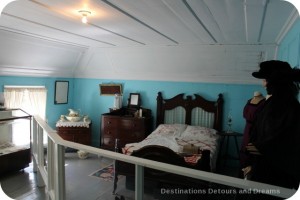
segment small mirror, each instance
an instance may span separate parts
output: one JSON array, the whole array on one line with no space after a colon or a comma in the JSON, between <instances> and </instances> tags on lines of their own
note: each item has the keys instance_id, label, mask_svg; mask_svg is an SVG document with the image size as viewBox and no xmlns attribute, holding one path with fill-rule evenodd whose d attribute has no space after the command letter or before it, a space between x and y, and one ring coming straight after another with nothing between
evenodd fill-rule
<instances>
[{"instance_id":1,"label":"small mirror","mask_svg":"<svg viewBox=\"0 0 300 200\"><path fill-rule=\"evenodd\" d=\"M56 81L55 84L55 96L54 103L57 104L67 104L68 102L68 93L69 81Z\"/></svg>"},{"instance_id":2,"label":"small mirror","mask_svg":"<svg viewBox=\"0 0 300 200\"><path fill-rule=\"evenodd\" d=\"M129 100L128 108L129 107L140 107L140 94L138 93L130 93Z\"/></svg>"}]
</instances>

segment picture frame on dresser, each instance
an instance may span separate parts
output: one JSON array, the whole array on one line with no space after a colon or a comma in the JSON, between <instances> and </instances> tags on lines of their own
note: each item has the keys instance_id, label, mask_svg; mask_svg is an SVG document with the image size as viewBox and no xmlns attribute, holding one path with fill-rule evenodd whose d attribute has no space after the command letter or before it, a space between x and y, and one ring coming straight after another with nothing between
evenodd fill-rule
<instances>
[{"instance_id":1,"label":"picture frame on dresser","mask_svg":"<svg viewBox=\"0 0 300 200\"><path fill-rule=\"evenodd\" d=\"M128 101L128 107L131 108L139 108L141 104L141 100L140 95L139 93L130 93Z\"/></svg>"}]
</instances>

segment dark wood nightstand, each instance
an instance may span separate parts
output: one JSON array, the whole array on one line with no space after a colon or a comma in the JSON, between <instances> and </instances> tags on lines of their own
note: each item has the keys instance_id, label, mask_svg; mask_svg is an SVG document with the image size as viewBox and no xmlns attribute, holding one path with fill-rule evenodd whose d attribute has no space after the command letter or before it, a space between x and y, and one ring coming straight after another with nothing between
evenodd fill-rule
<instances>
[{"instance_id":1,"label":"dark wood nightstand","mask_svg":"<svg viewBox=\"0 0 300 200\"><path fill-rule=\"evenodd\" d=\"M79 121L81 122L73 122L65 121L67 122L62 122L58 121L56 125L57 129L57 134L65 140L66 140L82 144L87 145L91 145L91 128L92 124L91 121L87 122Z\"/></svg>"},{"instance_id":2,"label":"dark wood nightstand","mask_svg":"<svg viewBox=\"0 0 300 200\"><path fill-rule=\"evenodd\" d=\"M234 132L230 132L223 131L216 133L221 136L220 146L219 151L218 157L219 165L221 164L221 160L223 160L223 167L225 166L228 159L230 159L239 160L240 158L240 150L237 139L238 137L242 137L243 135L240 133ZM230 138L232 138L234 139L237 156L235 156L229 155L229 151L228 153L229 148ZM226 145L224 154L223 151L222 153L223 148L223 145Z\"/></svg>"}]
</instances>

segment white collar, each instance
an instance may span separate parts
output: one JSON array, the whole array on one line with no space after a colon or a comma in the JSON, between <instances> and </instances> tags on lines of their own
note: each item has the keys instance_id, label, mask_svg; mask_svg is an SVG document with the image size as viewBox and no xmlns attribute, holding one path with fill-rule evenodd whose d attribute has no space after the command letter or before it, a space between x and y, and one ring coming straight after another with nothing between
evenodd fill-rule
<instances>
[{"instance_id":1,"label":"white collar","mask_svg":"<svg viewBox=\"0 0 300 200\"><path fill-rule=\"evenodd\" d=\"M272 96L273 95L267 95L266 98L266 100Z\"/></svg>"}]
</instances>

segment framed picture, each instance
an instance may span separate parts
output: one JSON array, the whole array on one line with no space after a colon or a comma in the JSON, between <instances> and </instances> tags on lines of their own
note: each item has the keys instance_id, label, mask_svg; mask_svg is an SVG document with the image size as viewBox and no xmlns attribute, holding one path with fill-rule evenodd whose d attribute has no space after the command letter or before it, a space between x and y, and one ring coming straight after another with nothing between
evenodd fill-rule
<instances>
[{"instance_id":1,"label":"framed picture","mask_svg":"<svg viewBox=\"0 0 300 200\"><path fill-rule=\"evenodd\" d=\"M122 95L122 85L120 84L100 84L99 87L100 91L100 95L113 95L118 94Z\"/></svg>"},{"instance_id":2,"label":"framed picture","mask_svg":"<svg viewBox=\"0 0 300 200\"><path fill-rule=\"evenodd\" d=\"M130 93L128 101L128 107L130 107L139 108L141 104L140 94L138 93Z\"/></svg>"},{"instance_id":3,"label":"framed picture","mask_svg":"<svg viewBox=\"0 0 300 200\"><path fill-rule=\"evenodd\" d=\"M68 95L69 81L55 81L55 88L54 103L57 104L67 104L68 102Z\"/></svg>"}]
</instances>

